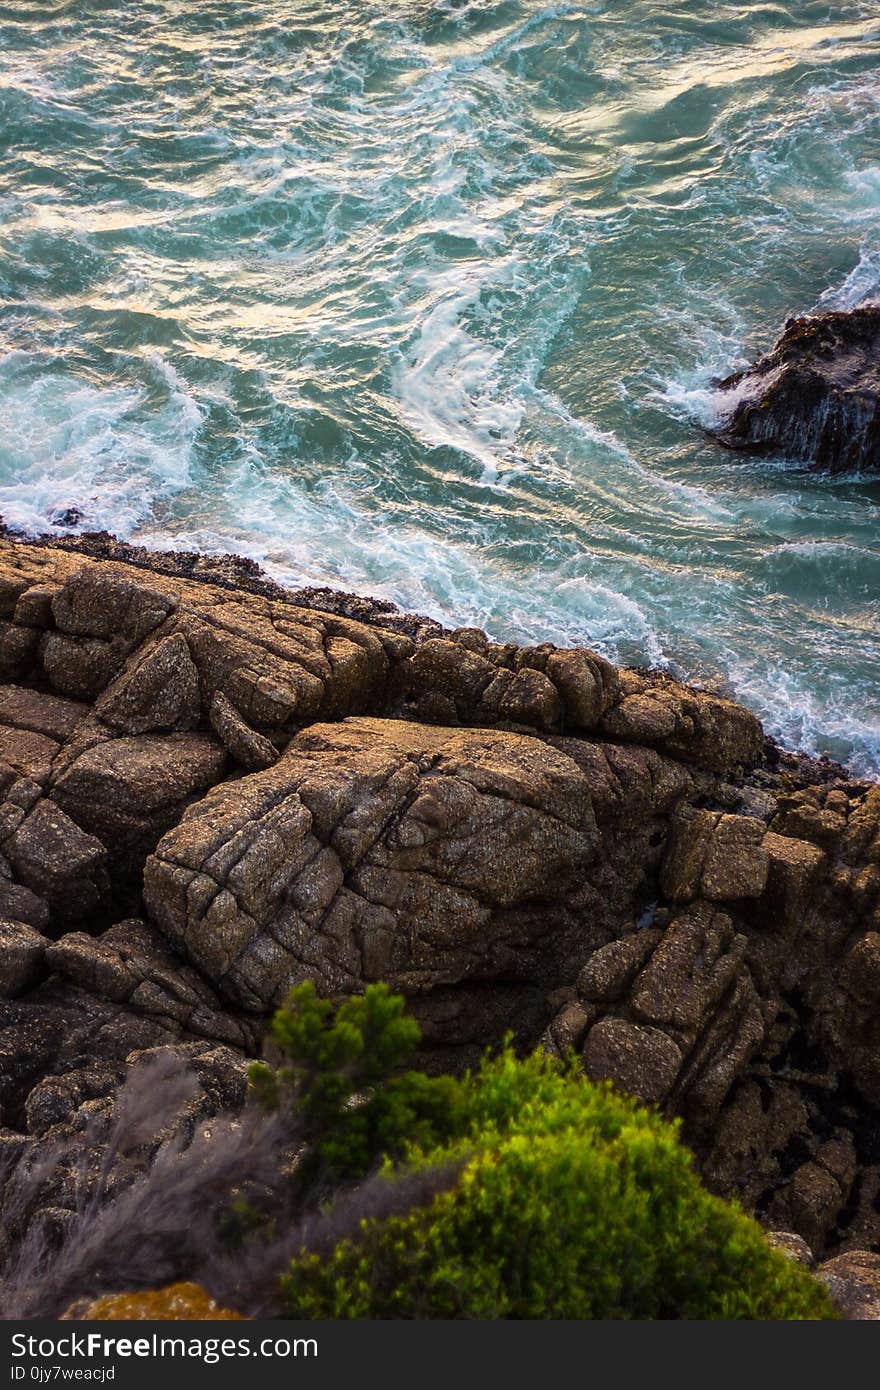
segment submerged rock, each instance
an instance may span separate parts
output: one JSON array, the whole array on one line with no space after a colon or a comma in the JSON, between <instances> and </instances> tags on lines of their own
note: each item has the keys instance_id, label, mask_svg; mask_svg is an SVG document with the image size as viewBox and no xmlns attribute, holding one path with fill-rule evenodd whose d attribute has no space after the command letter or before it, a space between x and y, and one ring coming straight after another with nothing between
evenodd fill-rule
<instances>
[{"instance_id":1,"label":"submerged rock","mask_svg":"<svg viewBox=\"0 0 880 1390\"><path fill-rule=\"evenodd\" d=\"M757 452L776 452L807 462L813 470L837 473L845 471L880 472L880 305L854 309L789 319L774 349L751 366L717 383L722 423L713 436L729 449Z\"/></svg>"}]
</instances>

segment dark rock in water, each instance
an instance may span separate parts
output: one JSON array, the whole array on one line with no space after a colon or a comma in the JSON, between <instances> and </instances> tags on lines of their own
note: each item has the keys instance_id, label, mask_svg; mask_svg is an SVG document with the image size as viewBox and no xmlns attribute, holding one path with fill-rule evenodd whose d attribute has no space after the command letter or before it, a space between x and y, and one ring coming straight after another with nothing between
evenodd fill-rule
<instances>
[{"instance_id":1,"label":"dark rock in water","mask_svg":"<svg viewBox=\"0 0 880 1390\"><path fill-rule=\"evenodd\" d=\"M775 452L806 461L813 470L837 473L845 471L880 472L880 306L866 306L857 309L789 319L773 351L748 368L717 382L724 421L713 437L729 448L746 451ZM725 413L724 393L730 393L729 410Z\"/></svg>"},{"instance_id":2,"label":"dark rock in water","mask_svg":"<svg viewBox=\"0 0 880 1390\"><path fill-rule=\"evenodd\" d=\"M83 514L78 507L72 506L53 514L51 521L51 525L61 528L77 526L84 520Z\"/></svg>"}]
</instances>

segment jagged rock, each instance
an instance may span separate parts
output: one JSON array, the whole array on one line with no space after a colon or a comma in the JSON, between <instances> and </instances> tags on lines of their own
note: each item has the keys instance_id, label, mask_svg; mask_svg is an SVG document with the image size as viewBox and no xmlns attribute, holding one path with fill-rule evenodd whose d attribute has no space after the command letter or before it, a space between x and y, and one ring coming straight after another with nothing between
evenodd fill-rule
<instances>
[{"instance_id":1,"label":"jagged rock","mask_svg":"<svg viewBox=\"0 0 880 1390\"><path fill-rule=\"evenodd\" d=\"M761 452L773 451L806 461L813 469L837 473L847 470L877 471L880 460L880 307L864 307L789 319L773 351L750 367L718 382L719 409L726 418L714 436L728 448Z\"/></svg>"},{"instance_id":2,"label":"jagged rock","mask_svg":"<svg viewBox=\"0 0 880 1390\"><path fill-rule=\"evenodd\" d=\"M234 597L209 585L154 573L146 584L142 572L129 565L91 561L60 547L52 550L11 546L4 544L6 612L10 618L2 639L17 680L32 671L62 694L89 701L101 696L97 712L122 733L184 727L196 717L191 675L182 642L197 673L201 711L209 711L215 694L222 693L249 727L272 738L316 719L385 712L402 697L424 718L560 732L586 732L605 723L610 736L653 745L700 767L730 769L759 758L763 741L758 720L731 702L685 688L663 677L631 677L624 691L617 669L588 649L559 650L548 644L530 649L496 645L466 630L444 636L424 620L411 628L428 636L416 644L407 634L239 591ZM170 664L186 689L163 691L164 707L158 704L162 663ZM384 615L368 605L354 604L373 621ZM660 712L654 720L635 717L641 707ZM193 572L191 556L178 568ZM163 557L150 560L161 571Z\"/></svg>"},{"instance_id":3,"label":"jagged rock","mask_svg":"<svg viewBox=\"0 0 880 1390\"><path fill-rule=\"evenodd\" d=\"M588 731L596 728L600 719L615 703L619 696L620 684L617 669L597 654L586 649L576 649L569 651L556 651L547 659L546 674L554 684L563 703L563 715L566 730Z\"/></svg>"},{"instance_id":4,"label":"jagged rock","mask_svg":"<svg viewBox=\"0 0 880 1390\"><path fill-rule=\"evenodd\" d=\"M94 997L68 984L58 986L47 980L24 997L0 1002L0 1122L22 1129L27 1096L41 1080L93 1064L96 1057L109 1061L123 1062L132 1051L179 1040L181 1028Z\"/></svg>"},{"instance_id":5,"label":"jagged rock","mask_svg":"<svg viewBox=\"0 0 880 1390\"><path fill-rule=\"evenodd\" d=\"M825 850L831 851L835 849L847 825L848 801L840 792L823 793L823 789L811 787L780 798L777 804L777 813L771 823L771 829L783 836L810 841Z\"/></svg>"},{"instance_id":6,"label":"jagged rock","mask_svg":"<svg viewBox=\"0 0 880 1390\"><path fill-rule=\"evenodd\" d=\"M24 923L0 918L0 996L11 997L22 993L37 982L43 973L43 962L48 941L38 931Z\"/></svg>"},{"instance_id":7,"label":"jagged rock","mask_svg":"<svg viewBox=\"0 0 880 1390\"><path fill-rule=\"evenodd\" d=\"M675 919L662 935L640 971L628 994L628 1006L634 1014L648 1022L675 1030L679 1035L695 1037L713 1010L729 1002L731 987L742 973L747 939L733 933L730 919L704 905L699 905Z\"/></svg>"},{"instance_id":8,"label":"jagged rock","mask_svg":"<svg viewBox=\"0 0 880 1390\"><path fill-rule=\"evenodd\" d=\"M200 613L187 610L178 618L178 627L186 638L198 672L203 707L209 710L216 691L222 690L249 723L261 729L289 728L317 717L331 673L324 649L322 632L307 625L276 628L267 615L249 613L244 606L225 602L219 612L210 611L210 622Z\"/></svg>"},{"instance_id":9,"label":"jagged rock","mask_svg":"<svg viewBox=\"0 0 880 1390\"><path fill-rule=\"evenodd\" d=\"M244 1060L228 1048L201 1042L149 1046L98 1062L85 1058L59 1071L46 1073L31 1087L16 1118L29 1131L18 1151L14 1201L5 1193L6 1236L17 1242L24 1234L48 1236L54 1245L69 1232L80 1236L88 1231L90 1205L114 1199L145 1174L161 1145L168 1156L180 1153L218 1116L238 1115L244 1102L247 1082ZM0 1173L0 1186L8 1178Z\"/></svg>"},{"instance_id":10,"label":"jagged rock","mask_svg":"<svg viewBox=\"0 0 880 1390\"><path fill-rule=\"evenodd\" d=\"M527 980L511 981L489 979L454 983L410 996L407 1006L422 1030L422 1045L418 1053L428 1069L449 1071L478 1065L486 1050L509 1030L524 1038L538 1038L547 1020L547 999L545 987Z\"/></svg>"},{"instance_id":11,"label":"jagged rock","mask_svg":"<svg viewBox=\"0 0 880 1390\"><path fill-rule=\"evenodd\" d=\"M880 1320L880 1253L864 1250L857 1250L839 1255L823 1263L817 1271L817 1276L826 1286L833 1300L846 1318L852 1320Z\"/></svg>"},{"instance_id":12,"label":"jagged rock","mask_svg":"<svg viewBox=\"0 0 880 1390\"><path fill-rule=\"evenodd\" d=\"M4 846L6 842L22 824L28 814L41 798L41 787L29 779L21 777L5 763L0 762L0 847ZM4 876L11 876L11 871L5 851L2 867Z\"/></svg>"},{"instance_id":13,"label":"jagged rock","mask_svg":"<svg viewBox=\"0 0 880 1390\"><path fill-rule=\"evenodd\" d=\"M828 1235L835 1225L842 1206L848 1195L834 1175L820 1162L809 1160L799 1166L786 1186L776 1197L769 1210L770 1220L790 1215L792 1224L814 1249L822 1249Z\"/></svg>"},{"instance_id":14,"label":"jagged rock","mask_svg":"<svg viewBox=\"0 0 880 1390\"><path fill-rule=\"evenodd\" d=\"M14 681L28 678L35 662L40 643L40 634L38 630L12 622L0 621L0 679Z\"/></svg>"},{"instance_id":15,"label":"jagged rock","mask_svg":"<svg viewBox=\"0 0 880 1390\"><path fill-rule=\"evenodd\" d=\"M247 770L259 770L269 767L277 760L278 750L269 740L249 727L222 691L216 691L213 697L209 713L212 728L232 758Z\"/></svg>"},{"instance_id":16,"label":"jagged rock","mask_svg":"<svg viewBox=\"0 0 880 1390\"><path fill-rule=\"evenodd\" d=\"M500 669L482 694L481 706L488 714L496 717L501 722L546 731L559 727L561 708L558 692L552 682L541 671L525 669L516 672Z\"/></svg>"},{"instance_id":17,"label":"jagged rock","mask_svg":"<svg viewBox=\"0 0 880 1390\"><path fill-rule=\"evenodd\" d=\"M606 717L602 727L610 736L650 745L660 744L674 735L678 719L678 708L674 698L662 692L645 691L638 693L626 694Z\"/></svg>"},{"instance_id":18,"label":"jagged rock","mask_svg":"<svg viewBox=\"0 0 880 1390\"><path fill-rule=\"evenodd\" d=\"M110 860L124 875L140 864L163 832L178 820L185 806L219 780L225 768L225 751L213 738L196 732L122 737L95 744L73 759L52 786L51 799L74 822L108 846Z\"/></svg>"},{"instance_id":19,"label":"jagged rock","mask_svg":"<svg viewBox=\"0 0 880 1390\"><path fill-rule=\"evenodd\" d=\"M733 932L729 918L714 911L708 903L696 903L664 930L643 930L607 944L595 952L577 978L577 1000L567 1003L544 1037L544 1045L553 1049L567 1043L575 1018L585 1036L582 1053L585 1072L594 1080L609 1080L648 1103L669 1102L698 1129L713 1121L729 1090L764 1037L764 1018L746 960L747 939Z\"/></svg>"},{"instance_id":20,"label":"jagged rock","mask_svg":"<svg viewBox=\"0 0 880 1390\"><path fill-rule=\"evenodd\" d=\"M62 922L98 912L107 900L108 884L106 869L107 853L101 841L83 831L60 807L42 798L33 807L3 844L3 852L22 884L50 904L55 919Z\"/></svg>"},{"instance_id":21,"label":"jagged rock","mask_svg":"<svg viewBox=\"0 0 880 1390\"><path fill-rule=\"evenodd\" d=\"M111 1098L125 1080L125 1061L114 1062L96 1061L59 1074L44 1077L30 1091L24 1104L24 1116L27 1133L34 1139L40 1139L58 1126L67 1124L81 1107L89 1105L92 1112L96 1109L91 1103Z\"/></svg>"},{"instance_id":22,"label":"jagged rock","mask_svg":"<svg viewBox=\"0 0 880 1390\"><path fill-rule=\"evenodd\" d=\"M245 1095L247 1056L240 1041L228 1041L183 1025L177 1018L140 1008L136 1001L117 1003L88 992L68 978L51 977L22 997L0 1001L0 1122L19 1131L27 1130L29 1108L47 1128L70 1118L79 1107L98 1095L112 1097L125 1074L125 1063L134 1055L169 1046L183 1061L195 1059L203 1088L212 1099L204 1114L239 1108ZM259 1037L243 1020L241 1034L252 1053ZM82 1112L83 1123L91 1112Z\"/></svg>"},{"instance_id":23,"label":"jagged rock","mask_svg":"<svg viewBox=\"0 0 880 1390\"><path fill-rule=\"evenodd\" d=\"M25 589L18 595L12 614L15 624L26 627L45 628L52 624L52 603L58 591L58 585L42 585L38 584Z\"/></svg>"},{"instance_id":24,"label":"jagged rock","mask_svg":"<svg viewBox=\"0 0 880 1390\"><path fill-rule=\"evenodd\" d=\"M880 1238L875 1120L880 1094L877 943L880 938L880 788L766 746L758 720L731 702L653 672L618 671L590 650L495 643L474 628L454 631L382 604L310 589L291 597L243 560L146 554L101 536L46 547L0 540L0 764L0 917L50 939L28 958L42 963L0 1007L0 1150L19 1153L39 1135L84 1134L93 1121L109 1120L133 1052L231 1043L238 1073L289 984L307 976L335 998L382 977L404 993L424 1032L423 1062L434 1068L467 1065L511 1029L520 1045L580 1052L586 1067L678 1114L707 1183L826 1252L842 1240L850 1250ZM60 1185L41 1206L48 1226L69 1220L71 1190ZM152 923L126 920L141 912L144 885Z\"/></svg>"},{"instance_id":25,"label":"jagged rock","mask_svg":"<svg viewBox=\"0 0 880 1390\"><path fill-rule=\"evenodd\" d=\"M801 1093L794 1078L780 1077L778 1084L765 1090L755 1078L745 1078L735 1087L716 1120L712 1137L705 1151L703 1167L716 1191L739 1192L750 1210L757 1208L767 1193L777 1191L782 1181L781 1156L798 1149L801 1136L811 1133L811 1097Z\"/></svg>"},{"instance_id":26,"label":"jagged rock","mask_svg":"<svg viewBox=\"0 0 880 1390\"><path fill-rule=\"evenodd\" d=\"M349 712L352 705L368 709L388 695L391 669L408 659L413 643L403 634L373 630L341 616L322 614L249 594L232 595L209 585L154 576L145 584L143 572L130 566L98 564L63 551L43 552L5 545L12 572L4 575L4 616L14 619L4 631L18 680L29 663L59 692L90 700L105 691L99 712L124 732L149 732L155 728L182 728L198 717L189 659L197 674L201 707L207 710L215 693L222 690L248 723L260 730L294 727L322 713L335 717ZM31 604L19 625L15 617L28 595L38 589L51 593L50 602ZM28 639L15 646L17 633Z\"/></svg>"},{"instance_id":27,"label":"jagged rock","mask_svg":"<svg viewBox=\"0 0 880 1390\"><path fill-rule=\"evenodd\" d=\"M655 746L665 753L717 773L723 773L755 763L761 756L763 735L759 721L749 712L729 700L703 692L686 689L661 677L646 679L629 674L626 683L621 682L622 697L601 719L601 729L610 737Z\"/></svg>"},{"instance_id":28,"label":"jagged rock","mask_svg":"<svg viewBox=\"0 0 880 1390\"><path fill-rule=\"evenodd\" d=\"M478 708L483 694L497 674L497 669L487 657L446 639L430 640L419 647L409 662L408 675L410 691L417 699L425 694L443 697L454 710L458 719L470 717Z\"/></svg>"},{"instance_id":29,"label":"jagged rock","mask_svg":"<svg viewBox=\"0 0 880 1390\"><path fill-rule=\"evenodd\" d=\"M880 958L880 933L870 930L856 937L843 952L833 971L829 971L821 990L810 991L815 1013L815 1031L833 1064L852 1074L865 1098L880 1105Z\"/></svg>"},{"instance_id":30,"label":"jagged rock","mask_svg":"<svg viewBox=\"0 0 880 1390\"><path fill-rule=\"evenodd\" d=\"M880 864L880 786L869 787L862 799L853 806L848 817L846 830L841 846L841 854L848 862L853 863L862 861L868 864Z\"/></svg>"},{"instance_id":31,"label":"jagged rock","mask_svg":"<svg viewBox=\"0 0 880 1390\"><path fill-rule=\"evenodd\" d=\"M847 952L843 960L839 977L842 989L858 1004L874 1009L880 1006L880 932L869 931L859 938Z\"/></svg>"},{"instance_id":32,"label":"jagged rock","mask_svg":"<svg viewBox=\"0 0 880 1390\"><path fill-rule=\"evenodd\" d=\"M188 1032L252 1050L260 1036L251 1023L221 1005L216 994L201 976L174 956L164 939L145 922L135 919L118 923L96 938L81 932L67 934L48 946L46 966L96 996L127 1005L132 1011L156 1016L168 1023L176 1022Z\"/></svg>"},{"instance_id":33,"label":"jagged rock","mask_svg":"<svg viewBox=\"0 0 880 1390\"><path fill-rule=\"evenodd\" d=\"M126 643L118 638L112 641L95 638L83 638L66 635L62 632L52 631L44 634L38 645L34 648L34 655L39 654L39 663L43 675L55 691L76 700L93 700L103 691L119 671L126 654Z\"/></svg>"},{"instance_id":34,"label":"jagged rock","mask_svg":"<svg viewBox=\"0 0 880 1390\"><path fill-rule=\"evenodd\" d=\"M558 650L550 646L510 651L490 644L476 649L439 637L420 645L406 667L404 679L419 718L437 722L517 725L544 731L560 730L585 732L600 727L610 738L652 746L712 771L724 771L755 762L761 754L763 737L759 720L729 700L683 687L662 677L644 678L628 672L626 681L601 657L587 649Z\"/></svg>"},{"instance_id":35,"label":"jagged rock","mask_svg":"<svg viewBox=\"0 0 880 1390\"><path fill-rule=\"evenodd\" d=\"M565 1003L549 1024L541 1041L545 1051L564 1057L569 1051L581 1049L588 1029L596 1014L596 1010L578 1000Z\"/></svg>"},{"instance_id":36,"label":"jagged rock","mask_svg":"<svg viewBox=\"0 0 880 1390\"><path fill-rule=\"evenodd\" d=\"M0 686L0 722L15 729L28 731L45 736L58 744L70 737L89 712L89 706L54 695L15 685Z\"/></svg>"},{"instance_id":37,"label":"jagged rock","mask_svg":"<svg viewBox=\"0 0 880 1390\"><path fill-rule=\"evenodd\" d=\"M577 979L577 994L585 1001L592 1003L614 1003L623 996L637 973L642 969L650 956L662 939L662 932L655 930L643 930L608 944L593 954Z\"/></svg>"},{"instance_id":38,"label":"jagged rock","mask_svg":"<svg viewBox=\"0 0 880 1390\"><path fill-rule=\"evenodd\" d=\"M114 683L96 703L95 712L106 723L126 734L139 734L159 730L187 730L197 725L200 712L198 672L192 660L186 639L179 633L161 639L145 651L139 651Z\"/></svg>"},{"instance_id":39,"label":"jagged rock","mask_svg":"<svg viewBox=\"0 0 880 1390\"><path fill-rule=\"evenodd\" d=\"M877 1246L877 1214L880 1209L880 1164L867 1161L864 1152L857 1152L858 1171L846 1217L845 1228L842 1233L841 1250L853 1250Z\"/></svg>"},{"instance_id":40,"label":"jagged rock","mask_svg":"<svg viewBox=\"0 0 880 1390\"><path fill-rule=\"evenodd\" d=\"M0 759L20 775L41 785L46 783L51 774L53 762L59 751L60 744L42 733L16 728L0 723Z\"/></svg>"},{"instance_id":41,"label":"jagged rock","mask_svg":"<svg viewBox=\"0 0 880 1390\"><path fill-rule=\"evenodd\" d=\"M49 926L50 910L47 902L22 884L11 881L11 868L2 856L0 856L0 916L6 919L23 923L42 933ZM8 869L9 877L5 876Z\"/></svg>"},{"instance_id":42,"label":"jagged rock","mask_svg":"<svg viewBox=\"0 0 880 1390\"><path fill-rule=\"evenodd\" d=\"M24 1111L27 1133L35 1138L58 1140L93 1130L96 1118L105 1120L105 1133L118 1110L118 1092L133 1068L155 1067L169 1078L186 1080L180 1095L184 1103L172 1118L177 1129L186 1128L190 1135L198 1123L224 1112L236 1113L244 1102L247 1086L245 1061L234 1051L226 1046L200 1042L166 1042L134 1050L114 1061L87 1062L68 1071L44 1077L27 1095ZM167 1137L167 1131L149 1123L156 1117L163 1118L163 1106L144 1097L143 1140L155 1142Z\"/></svg>"},{"instance_id":43,"label":"jagged rock","mask_svg":"<svg viewBox=\"0 0 880 1390\"><path fill-rule=\"evenodd\" d=\"M769 857L767 896L768 907L779 912L782 920L789 923L796 922L802 918L827 860L826 855L811 843L768 832L763 838L762 847Z\"/></svg>"},{"instance_id":44,"label":"jagged rock","mask_svg":"<svg viewBox=\"0 0 880 1390\"><path fill-rule=\"evenodd\" d=\"M762 822L745 817L702 811L688 818L683 816L676 823L667 854L662 880L664 891L672 901L687 902L699 897L718 902L760 897L766 888L770 863L769 855L763 845L766 829Z\"/></svg>"},{"instance_id":45,"label":"jagged rock","mask_svg":"<svg viewBox=\"0 0 880 1390\"><path fill-rule=\"evenodd\" d=\"M682 1053L674 1041L665 1031L615 1017L598 1021L588 1033L583 1052L584 1067L590 1079L611 1081L618 1089L647 1103L661 1103L669 1095L682 1064Z\"/></svg>"},{"instance_id":46,"label":"jagged rock","mask_svg":"<svg viewBox=\"0 0 880 1390\"><path fill-rule=\"evenodd\" d=\"M84 567L71 575L55 593L51 601L52 618L58 631L78 637L112 640L121 638L132 645L137 644L162 623L177 606L174 597L145 583L141 577L102 573L90 567Z\"/></svg>"},{"instance_id":47,"label":"jagged rock","mask_svg":"<svg viewBox=\"0 0 880 1390\"><path fill-rule=\"evenodd\" d=\"M827 855L814 844L769 831L759 819L707 811L694 812L687 807L676 817L668 843L661 879L662 891L671 901L685 903L700 898L716 902L739 903L743 910L748 902L758 902L761 922L779 937L780 946L776 954L780 961L783 933L790 929L799 929L827 862Z\"/></svg>"}]
</instances>

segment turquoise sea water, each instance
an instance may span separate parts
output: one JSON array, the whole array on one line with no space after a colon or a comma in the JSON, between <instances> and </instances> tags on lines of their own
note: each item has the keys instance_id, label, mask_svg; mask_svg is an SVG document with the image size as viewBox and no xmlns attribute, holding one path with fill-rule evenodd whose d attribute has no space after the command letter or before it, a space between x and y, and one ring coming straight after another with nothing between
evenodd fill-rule
<instances>
[{"instance_id":1,"label":"turquoise sea water","mask_svg":"<svg viewBox=\"0 0 880 1390\"><path fill-rule=\"evenodd\" d=\"M656 663L736 693L788 744L844 757L855 770L880 769L880 485L813 479L783 459L748 461L720 453L700 431L713 418L710 379L770 344L788 313L880 298L880 8L872 3L540 3L536 0L396 0L343 4L250 0L24 0L0 4L0 514L20 529L39 532L76 507L79 530L105 527L142 543L237 551L259 558L273 574L367 592L505 638L590 643L619 661Z\"/></svg>"}]
</instances>

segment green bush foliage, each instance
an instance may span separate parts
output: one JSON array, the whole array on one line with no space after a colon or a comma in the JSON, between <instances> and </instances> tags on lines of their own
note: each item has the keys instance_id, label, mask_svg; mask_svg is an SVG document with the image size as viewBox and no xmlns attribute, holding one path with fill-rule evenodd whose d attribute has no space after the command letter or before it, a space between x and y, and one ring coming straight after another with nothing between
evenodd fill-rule
<instances>
[{"instance_id":1,"label":"green bush foliage","mask_svg":"<svg viewBox=\"0 0 880 1390\"><path fill-rule=\"evenodd\" d=\"M409 1169L457 1161L464 1165L457 1183L427 1204L384 1221L364 1220L358 1238L341 1240L326 1259L304 1249L281 1281L286 1315L297 1318L816 1319L835 1316L825 1292L807 1273L770 1248L752 1219L702 1188L674 1126L608 1089L587 1083L571 1063L563 1066L539 1054L520 1062L507 1049L473 1076L447 1084L440 1120L431 1116L408 1149ZM405 1108L387 1109L359 1156L388 1140L397 1152L406 1147ZM364 1016L389 1010L388 992L375 995ZM446 1137L425 1141L425 1135L444 1129Z\"/></svg>"},{"instance_id":2,"label":"green bush foliage","mask_svg":"<svg viewBox=\"0 0 880 1390\"><path fill-rule=\"evenodd\" d=\"M420 1072L403 1070L421 1037L417 1023L404 1015L404 1000L381 983L368 986L364 995L350 998L337 1007L318 996L312 983L308 981L295 988L273 1019L270 1033L283 1059L278 1069L260 1061L251 1065L249 1076L256 1099L268 1108L289 1113L310 1151L301 1176L310 1182L349 1180L367 1173L379 1158L400 1158L412 1144L424 1149L462 1130L462 1120L456 1117L462 1103L461 1089L451 1076L429 1077Z\"/></svg>"}]
</instances>

